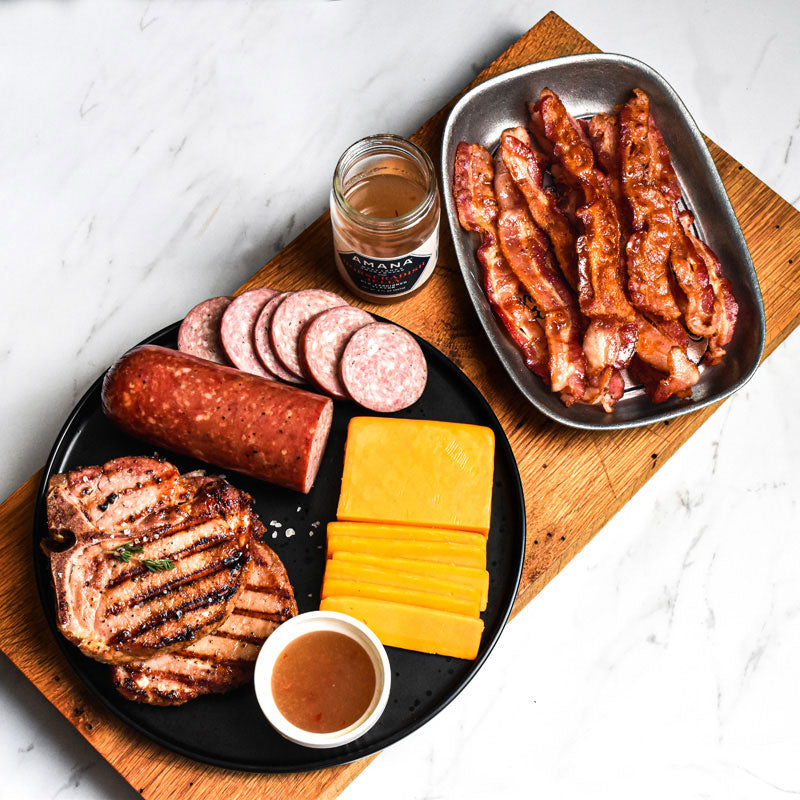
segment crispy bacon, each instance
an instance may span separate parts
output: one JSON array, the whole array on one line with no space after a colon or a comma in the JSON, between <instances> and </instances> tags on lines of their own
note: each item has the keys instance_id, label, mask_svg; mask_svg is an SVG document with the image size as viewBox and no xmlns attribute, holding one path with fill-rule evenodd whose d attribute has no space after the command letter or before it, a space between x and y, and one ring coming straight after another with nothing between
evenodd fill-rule
<instances>
[{"instance_id":1,"label":"crispy bacon","mask_svg":"<svg viewBox=\"0 0 800 800\"><path fill-rule=\"evenodd\" d=\"M465 229L482 235L482 243L477 252L477 258L483 269L484 290L495 312L520 350L527 368L549 382L548 351L544 330L533 311L523 303L524 290L505 260L500 250L497 232L498 207L493 188L494 168L492 158L488 151L479 145L462 142L458 145L454 173L454 192L460 223Z\"/></svg>"},{"instance_id":2,"label":"crispy bacon","mask_svg":"<svg viewBox=\"0 0 800 800\"><path fill-rule=\"evenodd\" d=\"M588 377L586 391L583 398L583 403L601 405L607 413L613 411L614 406L624 393L624 380L619 369L608 367L601 372Z\"/></svg>"},{"instance_id":3,"label":"crispy bacon","mask_svg":"<svg viewBox=\"0 0 800 800\"><path fill-rule=\"evenodd\" d=\"M686 350L689 337L677 321L651 321L640 315L637 319L639 332L636 355L631 364L632 373L642 381L648 394L654 402L663 402L672 396L687 397L691 395L691 387L696 384L700 376L698 368L688 357Z\"/></svg>"},{"instance_id":4,"label":"crispy bacon","mask_svg":"<svg viewBox=\"0 0 800 800\"><path fill-rule=\"evenodd\" d=\"M553 158L560 163L564 171L564 179L575 186L579 186L584 192L584 204L592 203L597 192L606 190L604 178L596 167L591 145L583 128L566 110L562 102L552 90L544 89L540 94L540 98L533 106L529 105L532 126L535 132L537 128L552 145Z\"/></svg>"},{"instance_id":5,"label":"crispy bacon","mask_svg":"<svg viewBox=\"0 0 800 800\"><path fill-rule=\"evenodd\" d=\"M615 114L597 113L588 123L589 136L596 161L604 172L607 178L608 189L617 210L623 240L627 239L630 231L627 208L623 194L621 178L621 166L619 150L619 129L618 120Z\"/></svg>"},{"instance_id":6,"label":"crispy bacon","mask_svg":"<svg viewBox=\"0 0 800 800\"><path fill-rule=\"evenodd\" d=\"M503 131L495 162L483 147L461 143L457 151L454 192L462 226L483 236L477 256L484 269L487 296L523 353L530 368L550 381L567 405L577 401L601 405L610 412L624 392L621 370L628 366L655 402L690 396L701 374L688 355L688 331L710 339L704 362L718 364L733 333L739 311L730 282L724 278L717 256L692 231L693 219L681 203L681 189L665 142L651 114L648 96L638 88L619 114L601 113L588 120L574 120L555 93L545 88L536 103L528 103L532 136L522 127ZM544 189L544 172L548 169L556 187ZM532 299L538 311L535 315L525 304ZM567 283L577 290L577 303Z\"/></svg>"},{"instance_id":7,"label":"crispy bacon","mask_svg":"<svg viewBox=\"0 0 800 800\"><path fill-rule=\"evenodd\" d=\"M577 211L577 217L583 224L583 232L577 241L580 308L588 317L609 317L622 321L632 321L634 312L625 294L620 258L620 229L619 220L604 177L595 166L593 151L581 128L567 112L560 100L550 89L544 89L534 108L542 120L545 135L552 142L554 155L564 170L580 187L583 193L584 206Z\"/></svg>"},{"instance_id":8,"label":"crispy bacon","mask_svg":"<svg viewBox=\"0 0 800 800\"><path fill-rule=\"evenodd\" d=\"M546 161L546 166L552 166L555 160L553 144L547 136L545 132L545 127L538 103L532 101L527 103L530 120L530 129L537 144L540 150L544 154Z\"/></svg>"},{"instance_id":9,"label":"crispy bacon","mask_svg":"<svg viewBox=\"0 0 800 800\"><path fill-rule=\"evenodd\" d=\"M634 312L628 300L623 286L622 267L620 255L620 233L618 219L610 197L607 193L596 197L592 204L579 208L578 217L584 225L584 231L577 241L579 280L579 297L581 309L588 317L607 317L623 321L633 320Z\"/></svg>"},{"instance_id":10,"label":"crispy bacon","mask_svg":"<svg viewBox=\"0 0 800 800\"><path fill-rule=\"evenodd\" d=\"M498 209L493 187L494 169L492 157L487 150L479 145L461 142L457 147L454 169L454 195L460 223L465 230L484 234L495 235Z\"/></svg>"},{"instance_id":11,"label":"crispy bacon","mask_svg":"<svg viewBox=\"0 0 800 800\"><path fill-rule=\"evenodd\" d=\"M709 274L703 259L698 256L696 247L686 235L678 219L679 211L677 203L682 196L677 176L672 165L669 151L650 111L649 99L645 93L637 88L621 114L621 119L629 113L635 125L636 137L640 154L641 179L657 189L668 209L671 229L669 263L680 290L676 298L689 330L696 335L709 337L714 334L712 315L714 296L709 280Z\"/></svg>"},{"instance_id":12,"label":"crispy bacon","mask_svg":"<svg viewBox=\"0 0 800 800\"><path fill-rule=\"evenodd\" d=\"M669 203L676 203L681 197L681 191L677 176L672 165L669 151L661 133L651 113L648 127L649 145L652 161L653 177L657 186Z\"/></svg>"},{"instance_id":13,"label":"crispy bacon","mask_svg":"<svg viewBox=\"0 0 800 800\"><path fill-rule=\"evenodd\" d=\"M620 157L623 194L629 205L634 232L626 246L629 291L632 303L639 312L654 314L664 319L677 319L682 314L670 287L669 257L674 233L674 222L670 205L657 186L649 127L650 113L648 96L639 90L635 90L634 95L621 110L619 124Z\"/></svg>"},{"instance_id":14,"label":"crispy bacon","mask_svg":"<svg viewBox=\"0 0 800 800\"><path fill-rule=\"evenodd\" d=\"M577 289L576 236L565 215L558 206L554 195L543 188L543 170L547 162L546 157L532 145L528 132L522 127L506 130L502 135L499 153L514 182L524 197L534 222L546 233L551 242L556 259L564 276L573 289Z\"/></svg>"},{"instance_id":15,"label":"crispy bacon","mask_svg":"<svg viewBox=\"0 0 800 800\"><path fill-rule=\"evenodd\" d=\"M621 233L618 213L608 187L607 179L597 167L585 127L577 123L568 113L555 93L547 88L541 92L538 102L529 108L532 124L552 145L553 157L559 163L553 165L553 172L560 172L560 179L573 204L583 203L574 213L583 230L576 243L578 262L578 285L580 309L591 321L585 333L583 344L589 370L590 386L584 399L588 402L599 402L609 411L621 394L619 388L621 378L616 372L628 363L634 351L638 330L634 322L635 313L625 293L621 249Z\"/></svg>"},{"instance_id":16,"label":"crispy bacon","mask_svg":"<svg viewBox=\"0 0 800 800\"><path fill-rule=\"evenodd\" d=\"M673 234L671 246L670 261L673 273L682 291L682 297L678 297L687 327L693 333L699 336L713 337L718 326L714 316L714 293L710 284L710 271L707 267L706 260L701 256L695 243L686 233L680 223L677 205L672 205L671 212L673 221Z\"/></svg>"},{"instance_id":17,"label":"crispy bacon","mask_svg":"<svg viewBox=\"0 0 800 800\"><path fill-rule=\"evenodd\" d=\"M518 190L502 159L497 158L495 174L495 192L499 205L498 232L501 249L508 263L543 315L549 352L551 390L561 392L563 402L568 405L582 398L585 390L586 361L580 344L581 320L577 303L569 288L559 274L551 256L547 238L532 220L523 196Z\"/></svg>"},{"instance_id":18,"label":"crispy bacon","mask_svg":"<svg viewBox=\"0 0 800 800\"><path fill-rule=\"evenodd\" d=\"M738 316L738 305L730 282L722 273L721 264L713 251L692 232L693 217L690 212L684 211L679 214L679 221L687 238L705 264L714 293L714 297L711 327L716 331L709 339L708 349L704 357L705 362L712 365L719 363L725 353L724 347L731 341Z\"/></svg>"}]
</instances>

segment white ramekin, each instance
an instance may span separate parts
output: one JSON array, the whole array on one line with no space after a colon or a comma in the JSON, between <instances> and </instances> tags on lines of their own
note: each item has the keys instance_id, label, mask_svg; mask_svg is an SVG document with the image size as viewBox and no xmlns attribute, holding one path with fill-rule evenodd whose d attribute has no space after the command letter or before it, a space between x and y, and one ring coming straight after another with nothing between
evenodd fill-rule
<instances>
[{"instance_id":1,"label":"white ramekin","mask_svg":"<svg viewBox=\"0 0 800 800\"><path fill-rule=\"evenodd\" d=\"M275 729L288 740L312 748L326 748L339 746L351 742L365 733L375 724L383 712L388 700L391 681L391 672L386 651L374 633L360 621L343 613L328 611L315 611L299 615L283 623L270 635L261 649L256 662L254 680L257 699L264 714ZM279 711L272 694L271 685L273 669L278 656L290 642L302 635L320 630L337 632L348 636L360 643L370 657L376 673L376 687L372 700L363 715L346 729L328 733L315 733L304 730L292 724Z\"/></svg>"}]
</instances>

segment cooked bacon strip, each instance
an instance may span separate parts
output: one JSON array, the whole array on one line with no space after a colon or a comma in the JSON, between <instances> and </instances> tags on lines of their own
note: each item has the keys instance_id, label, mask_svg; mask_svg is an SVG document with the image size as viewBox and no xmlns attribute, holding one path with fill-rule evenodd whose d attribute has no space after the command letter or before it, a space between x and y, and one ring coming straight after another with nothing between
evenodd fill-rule
<instances>
[{"instance_id":1,"label":"cooked bacon strip","mask_svg":"<svg viewBox=\"0 0 800 800\"><path fill-rule=\"evenodd\" d=\"M479 145L462 142L457 147L454 175L454 193L460 223L466 230L482 234L482 243L477 252L477 258L483 269L484 290L491 305L515 343L520 349L526 366L533 372L549 382L548 351L544 330L534 314L523 302L524 290L505 260L500 250L497 232L498 207L493 188L494 168L492 158L488 151Z\"/></svg>"},{"instance_id":2,"label":"cooked bacon strip","mask_svg":"<svg viewBox=\"0 0 800 800\"><path fill-rule=\"evenodd\" d=\"M670 261L673 273L683 292L683 302L679 299L687 328L695 335L712 338L717 330L717 322L714 315L714 294L710 280L710 272L694 241L687 235L680 223L677 205L672 204L671 211L673 222L673 234L671 246Z\"/></svg>"},{"instance_id":3,"label":"cooked bacon strip","mask_svg":"<svg viewBox=\"0 0 800 800\"><path fill-rule=\"evenodd\" d=\"M648 129L649 145L652 161L653 179L667 201L671 203L677 202L681 197L681 191L677 176L672 165L669 151L661 133L656 124L652 115L650 113Z\"/></svg>"},{"instance_id":4,"label":"cooked bacon strip","mask_svg":"<svg viewBox=\"0 0 800 800\"><path fill-rule=\"evenodd\" d=\"M705 264L714 294L712 325L715 332L709 339L708 349L704 356L704 361L711 365L719 363L725 353L724 347L731 341L738 316L738 305L730 282L722 273L721 264L713 251L692 232L693 217L690 212L684 211L679 214L679 221L687 238Z\"/></svg>"},{"instance_id":5,"label":"cooked bacon strip","mask_svg":"<svg viewBox=\"0 0 800 800\"><path fill-rule=\"evenodd\" d=\"M541 152L544 154L546 161L545 165L549 167L553 165L556 159L553 144L546 134L544 121L541 114L539 104L533 101L527 103L531 125L530 129Z\"/></svg>"},{"instance_id":6,"label":"cooked bacon strip","mask_svg":"<svg viewBox=\"0 0 800 800\"><path fill-rule=\"evenodd\" d=\"M577 175L560 163L556 154L554 144L548 137L544 119L541 112L541 100L536 102L528 102L528 107L532 131L535 139L549 164L551 174L555 182L558 206L569 222L576 229L580 229L580 224L577 215L578 208L586 203L584 189ZM588 137L585 130L573 118L568 117L577 135L589 144Z\"/></svg>"},{"instance_id":7,"label":"cooked bacon strip","mask_svg":"<svg viewBox=\"0 0 800 800\"><path fill-rule=\"evenodd\" d=\"M627 322L634 318L634 312L625 294L620 259L620 229L619 220L604 177L596 167L592 149L581 128L567 112L560 100L550 89L544 89L534 109L541 117L545 134L552 143L554 155L568 175L581 187L585 204L576 214L583 224L584 232L578 239L579 298L582 312L590 317L608 317Z\"/></svg>"},{"instance_id":8,"label":"cooked bacon strip","mask_svg":"<svg viewBox=\"0 0 800 800\"><path fill-rule=\"evenodd\" d=\"M687 397L691 395L691 387L696 384L700 376L698 368L688 357L686 350L689 337L677 321L663 321L653 322L640 315L637 319L639 334L636 355L631 364L632 373L641 379L648 394L654 402L663 402L672 396Z\"/></svg>"},{"instance_id":9,"label":"cooked bacon strip","mask_svg":"<svg viewBox=\"0 0 800 800\"><path fill-rule=\"evenodd\" d=\"M558 206L554 194L543 189L543 172L547 159L531 142L528 132L522 127L507 130L502 134L499 154L516 185L524 197L534 222L546 233L551 242L556 259L564 276L573 289L577 289L576 236L563 212Z\"/></svg>"},{"instance_id":10,"label":"cooked bacon strip","mask_svg":"<svg viewBox=\"0 0 800 800\"><path fill-rule=\"evenodd\" d=\"M620 111L619 131L622 189L631 211L631 220L634 231L626 246L629 291L632 303L639 312L654 314L664 319L678 319L682 314L670 287L669 259L674 232L674 222L670 204L657 187L655 164L651 144L649 125L650 116L649 97L639 90L635 90L634 95Z\"/></svg>"},{"instance_id":11,"label":"cooked bacon strip","mask_svg":"<svg viewBox=\"0 0 800 800\"><path fill-rule=\"evenodd\" d=\"M546 336L550 355L549 364L552 391L561 392L563 403L570 405L584 396L585 386L586 361L580 344L581 320L576 300L553 263L547 238L532 220L524 198L517 188L502 159L497 158L495 174L495 192L501 210L497 225L501 249L507 261L544 316Z\"/></svg>"},{"instance_id":12,"label":"cooked bacon strip","mask_svg":"<svg viewBox=\"0 0 800 800\"><path fill-rule=\"evenodd\" d=\"M610 413L618 400L623 397L625 385L620 370L608 367L598 374L588 376L586 391L582 402L588 404L601 405L605 411Z\"/></svg>"},{"instance_id":13,"label":"cooked bacon strip","mask_svg":"<svg viewBox=\"0 0 800 800\"><path fill-rule=\"evenodd\" d=\"M635 129L634 138L638 153L638 164L636 168L636 179L656 188L666 205L670 218L671 234L669 246L669 265L681 291L675 298L689 330L696 335L707 337L713 335L712 312L714 297L709 281L709 274L702 258L698 257L696 249L685 234L679 222L677 201L682 197L677 176L672 165L669 151L650 111L649 97L637 88L620 115L621 126L624 118L629 117ZM641 230L636 224L636 209L634 208L634 228ZM672 318L656 310L662 317ZM623 148L623 162L626 155Z\"/></svg>"},{"instance_id":14,"label":"cooked bacon strip","mask_svg":"<svg viewBox=\"0 0 800 800\"><path fill-rule=\"evenodd\" d=\"M559 98L550 89L544 89L534 106L529 105L531 123L552 145L553 155L561 169L564 185L568 185L574 199L581 195L582 205L575 213L584 230L577 240L579 300L581 311L592 319L584 337L584 349L587 355L590 376L598 377L602 405L608 410L613 406L614 392L608 389L618 382L612 373L630 361L638 331L634 321L635 313L625 293L621 246L621 235L619 218L605 178L596 165L592 148L585 131L568 113ZM586 401L599 400L588 391Z\"/></svg>"},{"instance_id":15,"label":"cooked bacon strip","mask_svg":"<svg viewBox=\"0 0 800 800\"><path fill-rule=\"evenodd\" d=\"M622 188L620 155L619 150L619 128L617 116L613 114L597 113L588 123L589 136L596 161L603 170L608 180L608 189L617 210L623 240L627 239L630 231L629 216Z\"/></svg>"}]
</instances>

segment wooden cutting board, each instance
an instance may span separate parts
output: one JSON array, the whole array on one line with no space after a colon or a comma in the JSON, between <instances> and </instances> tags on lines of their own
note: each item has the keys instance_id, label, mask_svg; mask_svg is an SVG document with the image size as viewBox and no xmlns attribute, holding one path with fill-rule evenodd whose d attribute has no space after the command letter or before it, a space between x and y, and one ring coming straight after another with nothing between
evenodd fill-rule
<instances>
[{"instance_id":1,"label":"wooden cutting board","mask_svg":"<svg viewBox=\"0 0 800 800\"><path fill-rule=\"evenodd\" d=\"M483 336L466 293L449 236L444 226L438 269L425 290L404 304L373 309L422 335L449 356L472 379L494 408L511 441L523 481L528 512L527 555L515 613L530 601L717 408L709 408L676 420L634 430L594 433L563 428L539 415L512 385ZM161 749L127 728L90 697L70 671L45 624L31 568L31 539L34 499L40 476L35 475L0 506L0 648L119 773L144 797L238 798L253 797L300 800L336 797L367 765L370 759L330 770L279 776L245 774L204 766ZM711 141L708 143L747 240L763 292L767 322L766 356L798 325L800 305L800 214ZM343 292L333 266L328 215L317 220L239 290L262 286L290 289L324 287ZM483 71L470 86L508 70L545 59L599 50L555 14L550 13ZM413 138L437 161L443 125L454 100L426 123Z\"/></svg>"}]
</instances>

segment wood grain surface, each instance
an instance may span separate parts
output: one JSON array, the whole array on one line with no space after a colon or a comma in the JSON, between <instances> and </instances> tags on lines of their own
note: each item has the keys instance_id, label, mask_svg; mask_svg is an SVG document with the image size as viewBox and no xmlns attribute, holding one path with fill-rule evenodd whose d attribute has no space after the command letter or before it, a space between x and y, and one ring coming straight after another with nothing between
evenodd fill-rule
<instances>
[{"instance_id":1,"label":"wood grain surface","mask_svg":"<svg viewBox=\"0 0 800 800\"><path fill-rule=\"evenodd\" d=\"M629 431L589 432L563 428L538 414L518 392L497 361L478 324L463 285L450 238L444 225L438 268L425 290L399 305L371 307L349 297L354 303L388 316L426 338L446 354L472 379L494 408L511 441L523 481L528 512L527 555L515 613L525 606L689 437L714 412L716 406L671 421ZM31 538L34 501L40 475L35 475L0 506L0 647L52 703L142 796L156 800L175 797L210 798L333 799L366 767L371 759L329 770L276 776L241 773L204 766L161 749L127 728L91 698L74 677L53 640L42 613L31 568ZM800 214L710 140L708 144L748 242L764 297L767 322L766 356L797 326L800 309ZM326 287L343 293L333 265L330 223L326 214L304 231L239 290L265 285L283 289ZM555 57L599 50L552 12L485 69L471 85L520 66ZM442 129L453 101L422 126L413 138L437 161Z\"/></svg>"}]
</instances>

